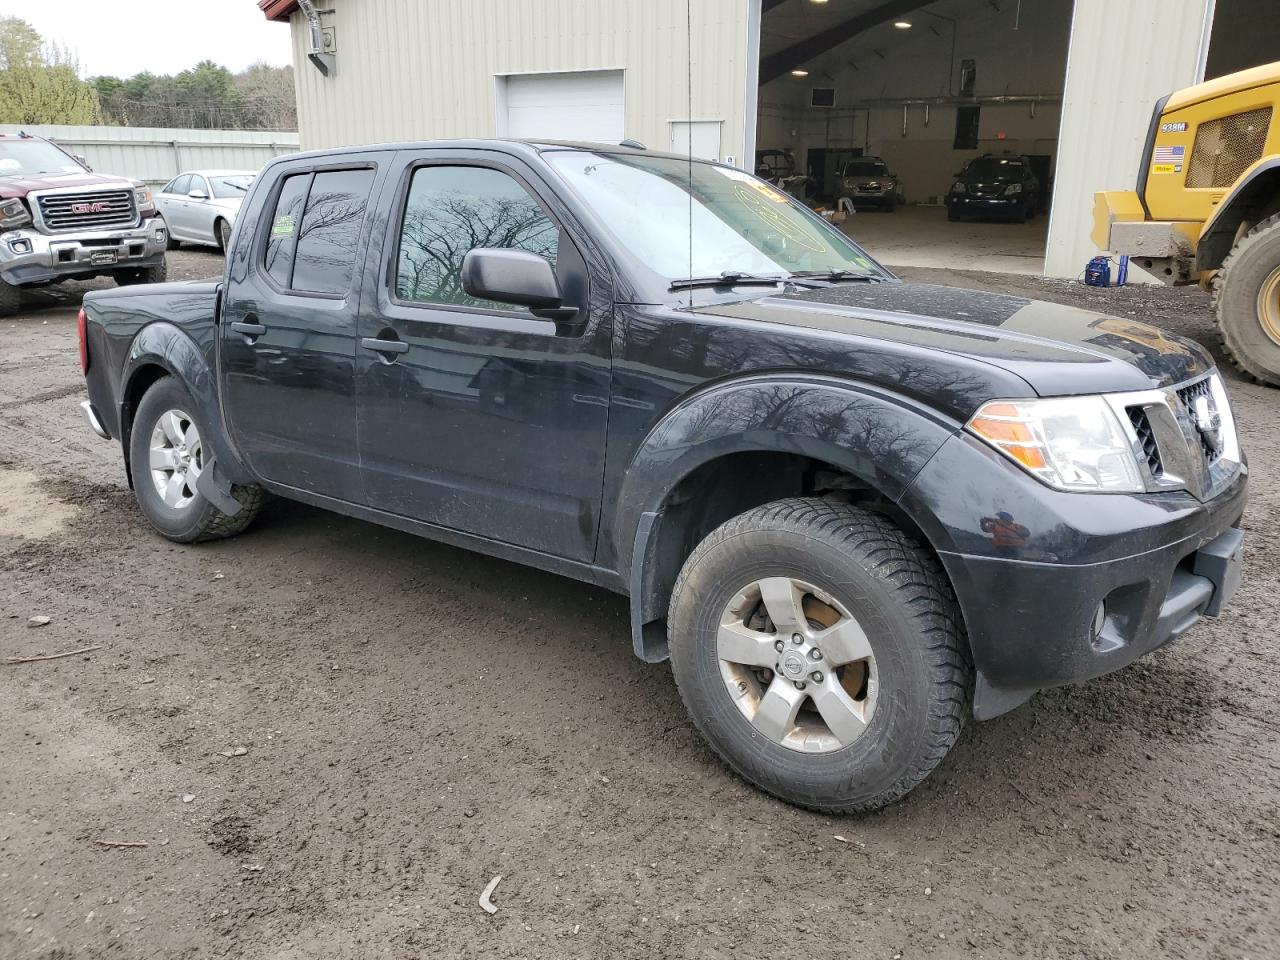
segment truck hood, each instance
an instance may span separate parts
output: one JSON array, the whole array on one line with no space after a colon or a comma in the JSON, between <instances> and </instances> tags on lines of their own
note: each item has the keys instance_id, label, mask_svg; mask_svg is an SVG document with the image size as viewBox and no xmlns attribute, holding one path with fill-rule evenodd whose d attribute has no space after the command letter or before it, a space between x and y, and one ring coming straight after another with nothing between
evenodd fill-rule
<instances>
[{"instance_id":1,"label":"truck hood","mask_svg":"<svg viewBox=\"0 0 1280 960\"><path fill-rule=\"evenodd\" d=\"M1182 382L1213 369L1213 360L1200 345L1148 325L1087 310L1017 297L943 286L892 281L873 284L843 284L827 288L701 308L703 313L802 327L857 338L900 343L957 354L996 366L1023 379L1039 397L1154 389Z\"/></svg>"},{"instance_id":2,"label":"truck hood","mask_svg":"<svg viewBox=\"0 0 1280 960\"><path fill-rule=\"evenodd\" d=\"M119 177L110 177L87 172L79 173L53 174L37 176L29 176L18 174L7 176L0 176L0 198L7 199L22 197L33 191L62 188L86 187L84 188L134 187L141 186L141 182Z\"/></svg>"}]
</instances>

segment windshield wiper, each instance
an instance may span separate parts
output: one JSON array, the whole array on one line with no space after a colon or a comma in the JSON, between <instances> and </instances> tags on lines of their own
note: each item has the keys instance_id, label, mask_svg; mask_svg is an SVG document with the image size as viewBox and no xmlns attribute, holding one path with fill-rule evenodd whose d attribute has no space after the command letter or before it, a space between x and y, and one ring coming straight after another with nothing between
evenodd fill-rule
<instances>
[{"instance_id":1,"label":"windshield wiper","mask_svg":"<svg viewBox=\"0 0 1280 960\"><path fill-rule=\"evenodd\" d=\"M884 278L876 274L862 271L853 271L835 268L828 270L801 271L791 274L791 279L817 279L835 282L848 281L861 281L875 283L882 282Z\"/></svg>"},{"instance_id":2,"label":"windshield wiper","mask_svg":"<svg viewBox=\"0 0 1280 960\"><path fill-rule=\"evenodd\" d=\"M699 287L732 286L743 285L782 285L787 283L791 277L785 276L769 276L757 275L733 271L725 271L717 276L677 279L670 282L669 291Z\"/></svg>"}]
</instances>

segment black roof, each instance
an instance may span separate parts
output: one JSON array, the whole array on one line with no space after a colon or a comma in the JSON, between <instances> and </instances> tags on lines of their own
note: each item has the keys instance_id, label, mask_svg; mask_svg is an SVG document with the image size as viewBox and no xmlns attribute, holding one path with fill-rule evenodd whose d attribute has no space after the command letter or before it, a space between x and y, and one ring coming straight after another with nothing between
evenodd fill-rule
<instances>
[{"instance_id":1,"label":"black roof","mask_svg":"<svg viewBox=\"0 0 1280 960\"><path fill-rule=\"evenodd\" d=\"M601 153L658 157L687 160L687 155L667 153L638 148L630 145L583 141L539 139L489 138L446 139L365 144L327 148L282 155L279 160L348 155L378 150L409 150L459 148L497 150L515 155L563 150L580 150Z\"/></svg>"}]
</instances>

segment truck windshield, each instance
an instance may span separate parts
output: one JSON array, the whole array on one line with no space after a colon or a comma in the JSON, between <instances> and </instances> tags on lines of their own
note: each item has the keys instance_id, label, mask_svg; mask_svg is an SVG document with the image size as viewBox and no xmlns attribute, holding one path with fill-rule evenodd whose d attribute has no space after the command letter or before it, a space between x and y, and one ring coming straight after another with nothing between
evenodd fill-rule
<instances>
[{"instance_id":1,"label":"truck windshield","mask_svg":"<svg viewBox=\"0 0 1280 960\"><path fill-rule=\"evenodd\" d=\"M846 164L842 175L847 177L870 176L879 176L887 174L887 167L882 161L855 160Z\"/></svg>"},{"instance_id":2,"label":"truck windshield","mask_svg":"<svg viewBox=\"0 0 1280 960\"><path fill-rule=\"evenodd\" d=\"M782 191L738 169L702 162L669 157L556 150L543 155L584 202L594 210L619 244L660 277L670 281L725 274L787 276L799 272L881 276L887 275L854 243Z\"/></svg>"},{"instance_id":3,"label":"truck windshield","mask_svg":"<svg viewBox=\"0 0 1280 960\"><path fill-rule=\"evenodd\" d=\"M1012 178L1018 178L1022 176L1023 170L1023 164L1021 160L982 157L971 161L965 170L965 175L970 177L991 179Z\"/></svg>"},{"instance_id":4,"label":"truck windshield","mask_svg":"<svg viewBox=\"0 0 1280 960\"><path fill-rule=\"evenodd\" d=\"M0 140L0 177L11 176L31 176L66 173L83 173L85 169L70 156L52 144L39 140L5 139Z\"/></svg>"}]
</instances>

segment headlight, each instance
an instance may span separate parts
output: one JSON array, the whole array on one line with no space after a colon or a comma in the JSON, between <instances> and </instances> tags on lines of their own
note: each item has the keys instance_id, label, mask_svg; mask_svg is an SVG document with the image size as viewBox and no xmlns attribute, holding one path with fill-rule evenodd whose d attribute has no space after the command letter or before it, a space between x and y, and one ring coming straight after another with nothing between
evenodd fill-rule
<instances>
[{"instance_id":1,"label":"headlight","mask_svg":"<svg viewBox=\"0 0 1280 960\"><path fill-rule=\"evenodd\" d=\"M1109 404L1099 395L1051 399L990 401L982 406L969 422L966 428L1044 483L1062 490L1104 492L1142 492L1145 488L1130 441Z\"/></svg>"},{"instance_id":2,"label":"headlight","mask_svg":"<svg viewBox=\"0 0 1280 960\"><path fill-rule=\"evenodd\" d=\"M958 194L962 194L966 193L966 187L964 183L957 181L952 185L952 192Z\"/></svg>"},{"instance_id":3,"label":"headlight","mask_svg":"<svg viewBox=\"0 0 1280 960\"><path fill-rule=\"evenodd\" d=\"M6 230L19 228L32 223L31 215L22 199L15 198L0 202L0 229Z\"/></svg>"},{"instance_id":4,"label":"headlight","mask_svg":"<svg viewBox=\"0 0 1280 960\"><path fill-rule=\"evenodd\" d=\"M864 184L862 188L869 190L878 190L882 185L877 181L871 181Z\"/></svg>"},{"instance_id":5,"label":"headlight","mask_svg":"<svg viewBox=\"0 0 1280 960\"><path fill-rule=\"evenodd\" d=\"M135 189L134 193L135 197L135 201L139 212L147 212L155 209L154 202L151 190L145 187Z\"/></svg>"},{"instance_id":6,"label":"headlight","mask_svg":"<svg viewBox=\"0 0 1280 960\"><path fill-rule=\"evenodd\" d=\"M1011 184L1006 187L1004 192L1006 196L1011 196L1016 195L1022 192L1022 184Z\"/></svg>"}]
</instances>

